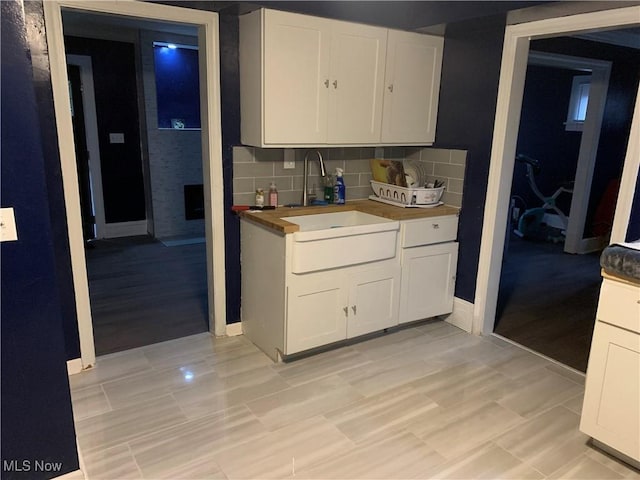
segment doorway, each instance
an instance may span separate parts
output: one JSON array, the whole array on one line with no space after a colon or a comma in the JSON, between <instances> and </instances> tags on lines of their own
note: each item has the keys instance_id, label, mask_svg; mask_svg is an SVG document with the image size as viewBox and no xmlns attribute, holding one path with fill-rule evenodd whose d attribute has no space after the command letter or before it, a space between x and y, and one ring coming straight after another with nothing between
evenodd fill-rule
<instances>
[{"instance_id":1,"label":"doorway","mask_svg":"<svg viewBox=\"0 0 640 480\"><path fill-rule=\"evenodd\" d=\"M601 128L604 118L610 122L611 108L605 109L612 63L615 67L611 91L617 102L631 104L637 85L622 83L619 78L628 66L616 61L617 55L627 58L628 49L610 45L597 45L597 54L610 60L584 58L532 50L537 47L584 54L594 46L591 41L569 38L554 38L542 42L532 41L526 75L510 200L510 210L497 305L495 333L580 371L586 370L596 312L600 282L599 252L607 243L612 218L600 218L603 224L596 229L592 227L597 202L602 204L604 182L592 182L594 169L604 161L613 179L620 179L624 155L610 146L613 134L611 125ZM602 132L602 149L597 149ZM621 121L621 129L629 124Z\"/></svg>"},{"instance_id":2,"label":"doorway","mask_svg":"<svg viewBox=\"0 0 640 480\"><path fill-rule=\"evenodd\" d=\"M203 83L201 90L202 106L202 148L205 207L206 264L208 284L207 293L209 306L209 330L220 336L226 332L225 295L223 197L218 56L218 17L215 13L137 2L104 2L87 4L81 1L63 0L44 3L45 19L51 66L51 73L64 185L71 256L81 348L82 369L95 364L95 351L82 232L82 225L72 128L62 22L62 10L67 9L119 16L131 19L142 19L193 25L198 29L200 70Z\"/></svg>"},{"instance_id":3,"label":"doorway","mask_svg":"<svg viewBox=\"0 0 640 480\"><path fill-rule=\"evenodd\" d=\"M523 97L527 59L530 41L538 37L560 36L570 33L637 26L640 7L629 7L598 12L508 26L506 31L493 144L479 265L473 327L475 332L489 334L494 331L499 285L505 241L505 233L509 220L510 192L515 160L521 102ZM634 145L640 142L638 126L638 103L636 98L634 125L631 130L610 241L623 241L629 219L638 172L638 160Z\"/></svg>"},{"instance_id":4,"label":"doorway","mask_svg":"<svg viewBox=\"0 0 640 480\"><path fill-rule=\"evenodd\" d=\"M86 244L86 256L96 355L102 355L207 331L207 294L204 208L196 215L187 216L185 190L193 184L202 185L201 129L199 110L198 53L197 28L181 25L126 19L83 13L63 11L63 22L67 60L80 57L91 66L96 116L96 134L101 140L98 150L97 170L101 175L102 198L95 196L94 201L101 201L108 220L100 235ZM82 147L76 148L80 187L89 184L80 174L89 165ZM170 117L186 118L185 128L171 128ZM77 128L74 114L74 129L76 144L82 141L82 129ZM172 48L155 46L158 41L171 42ZM139 222L144 229L138 233L133 229ZM87 216L82 199L83 224ZM203 191L200 187L199 196L202 205Z\"/></svg>"}]
</instances>

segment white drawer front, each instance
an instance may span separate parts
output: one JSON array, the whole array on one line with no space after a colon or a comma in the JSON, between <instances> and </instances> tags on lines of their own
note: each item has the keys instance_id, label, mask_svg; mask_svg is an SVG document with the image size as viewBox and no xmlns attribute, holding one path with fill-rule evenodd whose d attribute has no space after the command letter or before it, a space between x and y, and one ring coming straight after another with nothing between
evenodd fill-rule
<instances>
[{"instance_id":1,"label":"white drawer front","mask_svg":"<svg viewBox=\"0 0 640 480\"><path fill-rule=\"evenodd\" d=\"M446 242L455 240L457 235L458 219L458 215L448 215L416 220L410 220L401 223L402 235L402 247L404 248Z\"/></svg>"},{"instance_id":2,"label":"white drawer front","mask_svg":"<svg viewBox=\"0 0 640 480\"><path fill-rule=\"evenodd\" d=\"M601 289L599 300L597 316L598 319L607 323L618 326L640 334L640 287L630 285L612 280L604 279Z\"/></svg>"}]
</instances>

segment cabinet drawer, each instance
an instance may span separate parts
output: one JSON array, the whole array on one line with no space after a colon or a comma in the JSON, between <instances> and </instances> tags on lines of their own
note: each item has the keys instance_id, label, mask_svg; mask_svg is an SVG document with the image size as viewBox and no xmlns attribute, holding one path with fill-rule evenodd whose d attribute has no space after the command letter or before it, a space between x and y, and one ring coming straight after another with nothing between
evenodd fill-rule
<instances>
[{"instance_id":1,"label":"cabinet drawer","mask_svg":"<svg viewBox=\"0 0 640 480\"><path fill-rule=\"evenodd\" d=\"M604 279L601 289L598 306L597 318L602 321L640 334L640 287L630 285L612 280Z\"/></svg>"},{"instance_id":2,"label":"cabinet drawer","mask_svg":"<svg viewBox=\"0 0 640 480\"><path fill-rule=\"evenodd\" d=\"M448 215L415 220L406 221L401 223L402 237L401 244L403 248L446 242L455 240L457 235L458 219L458 215Z\"/></svg>"}]
</instances>

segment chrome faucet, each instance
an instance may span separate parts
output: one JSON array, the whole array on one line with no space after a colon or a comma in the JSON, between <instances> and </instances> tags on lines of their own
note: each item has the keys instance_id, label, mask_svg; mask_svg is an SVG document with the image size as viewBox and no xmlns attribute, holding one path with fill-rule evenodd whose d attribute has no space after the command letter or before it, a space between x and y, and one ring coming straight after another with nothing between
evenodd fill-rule
<instances>
[{"instance_id":1,"label":"chrome faucet","mask_svg":"<svg viewBox=\"0 0 640 480\"><path fill-rule=\"evenodd\" d=\"M308 206L308 181L309 171L308 158L310 153L315 152L318 158L320 169L320 173L322 177L326 177L326 172L324 163L323 158L319 150L313 151L307 151L304 158L304 170L303 174L304 180L303 190L302 205L304 206Z\"/></svg>"}]
</instances>

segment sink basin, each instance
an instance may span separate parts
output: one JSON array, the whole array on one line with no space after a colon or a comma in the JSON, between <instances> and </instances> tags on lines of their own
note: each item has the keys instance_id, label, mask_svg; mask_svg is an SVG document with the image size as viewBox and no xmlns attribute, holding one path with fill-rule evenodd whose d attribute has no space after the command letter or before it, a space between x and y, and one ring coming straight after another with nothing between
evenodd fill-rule
<instances>
[{"instance_id":1,"label":"sink basin","mask_svg":"<svg viewBox=\"0 0 640 480\"><path fill-rule=\"evenodd\" d=\"M357 211L345 211L286 217L286 221L299 225L301 230L292 234L292 273L303 273L387 259L395 256L397 236L400 222Z\"/></svg>"},{"instance_id":2,"label":"sink basin","mask_svg":"<svg viewBox=\"0 0 640 480\"><path fill-rule=\"evenodd\" d=\"M286 221L296 224L300 227L300 231L293 234L296 241L305 241L339 237L360 234L393 230L398 230L400 222L357 211L345 211L340 212L322 213L298 216L294 216L285 218Z\"/></svg>"}]
</instances>

